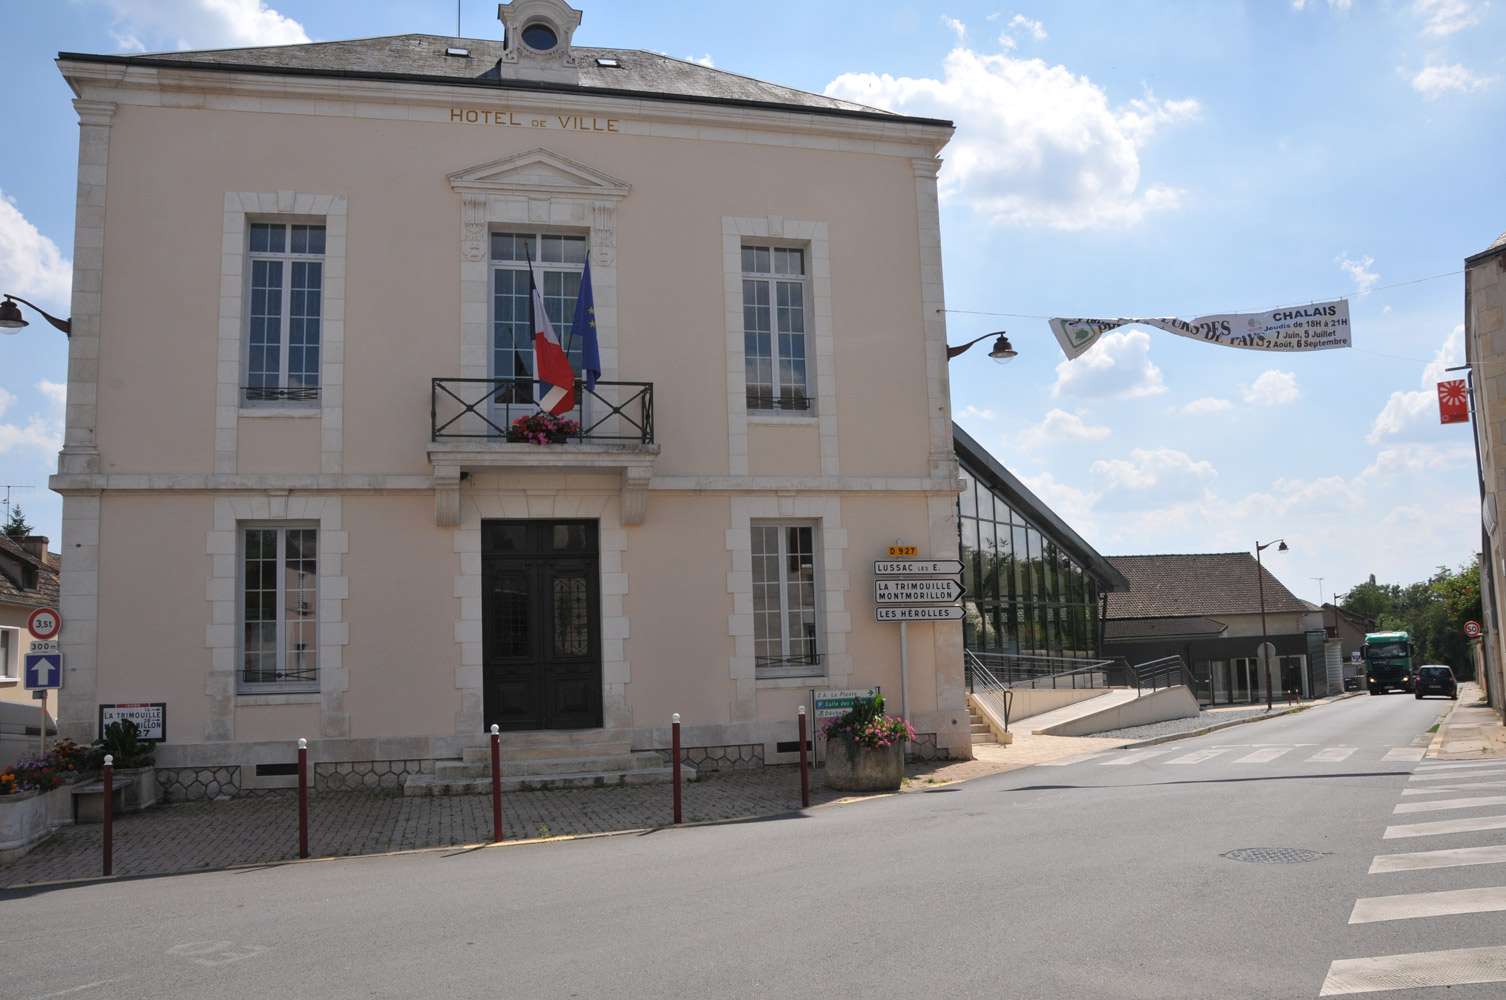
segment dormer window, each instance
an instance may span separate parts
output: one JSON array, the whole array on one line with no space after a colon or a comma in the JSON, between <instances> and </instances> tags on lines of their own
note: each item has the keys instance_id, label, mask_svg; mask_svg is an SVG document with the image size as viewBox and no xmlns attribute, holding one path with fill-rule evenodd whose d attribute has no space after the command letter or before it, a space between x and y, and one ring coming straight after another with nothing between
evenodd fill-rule
<instances>
[{"instance_id":1,"label":"dormer window","mask_svg":"<svg viewBox=\"0 0 1506 1000\"><path fill-rule=\"evenodd\" d=\"M539 22L535 22L525 27L521 34L523 42L531 49L541 52L549 52L558 45L558 37L554 29L547 24Z\"/></svg>"}]
</instances>

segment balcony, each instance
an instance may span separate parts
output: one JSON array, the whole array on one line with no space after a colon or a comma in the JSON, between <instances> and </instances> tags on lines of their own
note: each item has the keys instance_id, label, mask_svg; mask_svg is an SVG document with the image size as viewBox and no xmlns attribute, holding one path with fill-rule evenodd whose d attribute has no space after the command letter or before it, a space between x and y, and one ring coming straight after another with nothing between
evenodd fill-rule
<instances>
[{"instance_id":1,"label":"balcony","mask_svg":"<svg viewBox=\"0 0 1506 1000\"><path fill-rule=\"evenodd\" d=\"M576 408L566 415L579 424L578 432L546 445L509 439L509 429L517 418L538 414L535 381L527 378L435 378L431 380L431 439L427 449L434 474L437 525L458 525L461 476L486 471L581 473L617 473L622 479L622 524L641 524L646 514L647 492L659 446L654 442L653 383L599 381L589 390L581 379L575 382Z\"/></svg>"}]
</instances>

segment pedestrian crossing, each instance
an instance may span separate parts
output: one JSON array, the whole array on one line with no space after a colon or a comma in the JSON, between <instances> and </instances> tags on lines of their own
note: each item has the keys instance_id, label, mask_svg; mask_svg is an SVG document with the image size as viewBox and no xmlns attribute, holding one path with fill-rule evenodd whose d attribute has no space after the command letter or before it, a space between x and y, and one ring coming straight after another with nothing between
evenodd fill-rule
<instances>
[{"instance_id":1,"label":"pedestrian crossing","mask_svg":"<svg viewBox=\"0 0 1506 1000\"><path fill-rule=\"evenodd\" d=\"M1394 747L1322 746L1315 744L1240 744L1214 746L1181 753L1181 747L1113 749L1094 752L1042 763L1037 766L1068 766L1091 763L1097 766L1128 766L1145 762L1182 767L1208 763L1249 765L1270 763L1279 760L1311 764L1416 762L1422 759L1426 748L1417 746ZM1482 772L1492 774L1506 774L1506 767ZM1457 772L1433 776L1437 778L1458 777Z\"/></svg>"},{"instance_id":2,"label":"pedestrian crossing","mask_svg":"<svg viewBox=\"0 0 1506 1000\"><path fill-rule=\"evenodd\" d=\"M1369 875L1466 869L1479 884L1470 887L1373 896L1355 900L1348 923L1353 925L1506 912L1506 867L1505 845L1488 831L1506 829L1506 815L1486 815L1397 823L1386 827L1381 840L1400 840L1448 835L1472 836L1487 842L1469 846L1376 855L1369 869ZM1318 995L1329 996L1439 987L1506 983L1506 945L1494 945L1333 960ZM1411 776L1393 816L1472 809L1499 811L1506 803L1506 795L1490 793L1506 785L1506 780L1477 780L1506 772L1497 761L1421 763ZM1479 923L1474 926L1489 927L1502 924ZM1434 936L1420 930L1419 937ZM1448 796L1419 799L1415 796Z\"/></svg>"}]
</instances>

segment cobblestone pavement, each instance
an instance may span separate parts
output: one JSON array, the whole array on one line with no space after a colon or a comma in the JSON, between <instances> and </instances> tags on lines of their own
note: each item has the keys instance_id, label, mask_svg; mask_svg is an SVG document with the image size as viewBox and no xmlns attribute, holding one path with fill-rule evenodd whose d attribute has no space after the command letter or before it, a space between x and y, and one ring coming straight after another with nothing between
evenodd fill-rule
<instances>
[{"instance_id":1,"label":"cobblestone pavement","mask_svg":"<svg viewBox=\"0 0 1506 1000\"><path fill-rule=\"evenodd\" d=\"M165 805L115 818L112 866L117 876L160 874L295 860L298 846L296 797L289 793L219 801ZM404 797L375 791L319 792L310 797L309 849L312 857L348 856L485 843L492 837L490 795ZM517 792L504 795L504 836L509 841L592 835L647 829L671 824L672 787L661 785ZM683 786L682 816L687 823L723 821L793 812L800 809L799 771L795 766L772 766L744 771L715 773ZM901 794L1123 744L1121 740L1020 735L1011 746L980 745L975 760L911 763ZM0 867L0 886L14 887L100 876L102 828L96 824L61 827L28 855ZM812 808L868 797L826 789L820 769L811 771Z\"/></svg>"}]
</instances>

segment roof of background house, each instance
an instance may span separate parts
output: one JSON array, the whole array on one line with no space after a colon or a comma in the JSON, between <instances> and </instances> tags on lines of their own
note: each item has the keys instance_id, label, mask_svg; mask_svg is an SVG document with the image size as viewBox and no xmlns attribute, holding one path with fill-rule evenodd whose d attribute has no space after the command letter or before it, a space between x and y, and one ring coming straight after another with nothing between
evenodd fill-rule
<instances>
[{"instance_id":1,"label":"roof of background house","mask_svg":"<svg viewBox=\"0 0 1506 1000\"><path fill-rule=\"evenodd\" d=\"M1225 553L1116 556L1106 558L1131 583L1129 591L1109 593L1106 615L1109 619L1228 615L1258 613L1261 607L1256 559L1248 552ZM1307 612L1307 603L1295 596L1276 579L1267 568L1262 567L1264 586L1264 605L1267 613Z\"/></svg>"},{"instance_id":2,"label":"roof of background house","mask_svg":"<svg viewBox=\"0 0 1506 1000\"><path fill-rule=\"evenodd\" d=\"M0 531L0 604L18 605L28 607L56 607L60 596L59 581L61 558L57 553L48 552L45 560L39 559L10 537ZM35 589L24 589L17 570L21 564L37 569L37 585Z\"/></svg>"},{"instance_id":3,"label":"roof of background house","mask_svg":"<svg viewBox=\"0 0 1506 1000\"><path fill-rule=\"evenodd\" d=\"M570 52L579 64L576 84L532 79L498 70L505 43L496 39L469 39L421 34L408 34L373 38L250 48L188 51L123 56L62 52L60 60L235 72L255 72L302 76L324 76L480 87L491 89L568 92L647 100L683 100L878 119L901 123L952 127L949 121L907 116L771 83L649 51L570 46ZM450 49L465 50L468 56L447 55ZM615 66L601 64L601 60L615 61Z\"/></svg>"},{"instance_id":4,"label":"roof of background house","mask_svg":"<svg viewBox=\"0 0 1506 1000\"><path fill-rule=\"evenodd\" d=\"M961 458L966 459L972 471L987 480L989 486L1005 498L1011 507L1064 548L1075 561L1103 584L1107 591L1126 590L1131 582L1091 546L958 425L953 423L954 449Z\"/></svg>"},{"instance_id":5,"label":"roof of background house","mask_svg":"<svg viewBox=\"0 0 1506 1000\"><path fill-rule=\"evenodd\" d=\"M1204 617L1173 617L1169 618L1137 618L1111 619L1104 623L1104 642L1142 639L1199 638L1222 634L1228 628L1228 624Z\"/></svg>"},{"instance_id":6,"label":"roof of background house","mask_svg":"<svg viewBox=\"0 0 1506 1000\"><path fill-rule=\"evenodd\" d=\"M1471 264L1506 251L1506 232L1503 232L1487 249L1465 259L1465 264Z\"/></svg>"}]
</instances>

